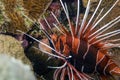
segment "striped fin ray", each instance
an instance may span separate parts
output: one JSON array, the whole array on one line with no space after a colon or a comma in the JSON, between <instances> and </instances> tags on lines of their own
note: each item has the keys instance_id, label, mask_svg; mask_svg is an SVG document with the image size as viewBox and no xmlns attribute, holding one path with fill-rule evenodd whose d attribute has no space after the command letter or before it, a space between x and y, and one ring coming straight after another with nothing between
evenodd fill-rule
<instances>
[{"instance_id":1,"label":"striped fin ray","mask_svg":"<svg viewBox=\"0 0 120 80\"><path fill-rule=\"evenodd\" d=\"M120 41L120 39L114 39L112 40L106 40L106 43L114 43L115 42Z\"/></svg>"},{"instance_id":2,"label":"striped fin ray","mask_svg":"<svg viewBox=\"0 0 120 80\"><path fill-rule=\"evenodd\" d=\"M80 80L85 79L83 80L88 80L92 77L90 77L84 74L78 72L71 64L67 63L69 65L66 67L60 68L55 70L53 78L55 80L59 80L57 79L64 80L66 75L67 77L68 75L69 80ZM63 76L63 74L64 74L64 75Z\"/></svg>"},{"instance_id":3,"label":"striped fin ray","mask_svg":"<svg viewBox=\"0 0 120 80\"><path fill-rule=\"evenodd\" d=\"M55 46L53 42L51 39L47 31L46 31L46 29L43 27L43 25L40 23L41 26L40 29L42 29L42 31L52 43L52 45L54 46L55 49ZM24 15L30 22L34 23L34 21L22 13L22 15ZM45 17L44 18L48 26L50 27L51 30L51 28ZM36 26L39 26L39 25L35 24ZM21 32L20 30L19 32ZM44 31L43 31L44 30Z\"/></svg>"},{"instance_id":4,"label":"striped fin ray","mask_svg":"<svg viewBox=\"0 0 120 80\"><path fill-rule=\"evenodd\" d=\"M55 49L55 46L53 42L48 33L41 23L40 22L41 27L40 28L42 31L52 43L52 44ZM34 21L22 13L22 15L24 15L30 22L34 23ZM51 30L51 28L45 17L44 18L47 24L50 28ZM40 26L36 24L34 24L37 26ZM19 32L21 32L20 30ZM51 31L52 33L52 30Z\"/></svg>"},{"instance_id":5,"label":"striped fin ray","mask_svg":"<svg viewBox=\"0 0 120 80\"><path fill-rule=\"evenodd\" d=\"M92 16L85 27L84 31L83 29L83 33L84 33L91 23L96 13L97 12L100 5L102 1L103 0L100 0Z\"/></svg>"},{"instance_id":6,"label":"striped fin ray","mask_svg":"<svg viewBox=\"0 0 120 80\"><path fill-rule=\"evenodd\" d=\"M104 32L112 27L119 22L120 22L120 16L116 18L105 25L93 33L87 38L89 38L89 42L96 38L96 37L100 37L98 36L100 35Z\"/></svg>"},{"instance_id":7,"label":"striped fin ray","mask_svg":"<svg viewBox=\"0 0 120 80\"><path fill-rule=\"evenodd\" d=\"M95 38L98 39L96 41L91 44L94 44L99 43L99 42L109 38L114 36L120 34L120 29L113 31L99 36Z\"/></svg>"},{"instance_id":8,"label":"striped fin ray","mask_svg":"<svg viewBox=\"0 0 120 80\"><path fill-rule=\"evenodd\" d=\"M92 25L96 25L95 24L100 17L102 13L104 10L104 8L102 8L100 12L95 19L92 24Z\"/></svg>"},{"instance_id":9,"label":"striped fin ray","mask_svg":"<svg viewBox=\"0 0 120 80\"><path fill-rule=\"evenodd\" d=\"M74 76L71 66L70 68L68 67L70 71L71 76L70 74L71 78L70 76L71 80L74 80Z\"/></svg>"},{"instance_id":10,"label":"striped fin ray","mask_svg":"<svg viewBox=\"0 0 120 80\"><path fill-rule=\"evenodd\" d=\"M99 29L90 35L89 38L93 36L94 35L98 36L99 35L101 34L112 27L119 22L120 22L120 16L118 16L118 17L111 21L105 25L103 26Z\"/></svg>"},{"instance_id":11,"label":"striped fin ray","mask_svg":"<svg viewBox=\"0 0 120 80\"><path fill-rule=\"evenodd\" d=\"M58 24L60 26L58 27L56 24L53 24L58 30L59 31L63 34L66 35L64 34L68 34L68 32L65 28L65 27L62 26L57 18L53 12L51 12L52 16L54 17ZM59 27L62 27L62 31L60 28Z\"/></svg>"},{"instance_id":12,"label":"striped fin ray","mask_svg":"<svg viewBox=\"0 0 120 80\"><path fill-rule=\"evenodd\" d=\"M51 37L47 31L48 30L44 29L43 25L40 23L40 29L42 29L42 31L48 39L52 44L53 47L56 51L56 47L52 39L51 38Z\"/></svg>"},{"instance_id":13,"label":"striped fin ray","mask_svg":"<svg viewBox=\"0 0 120 80\"><path fill-rule=\"evenodd\" d=\"M97 27L97 26L104 18L108 13L112 10L119 0L117 0L107 12L98 20L96 18L95 20L91 26L93 27L89 28L90 29L88 34L88 32L86 32L86 33L88 37L89 42L94 42L98 39L95 38L97 37L107 30L109 29L119 22L120 22L120 16L116 17L116 18L105 25L101 27L101 28L96 31L94 31L94 28ZM100 15L101 13L102 12L104 8L101 10ZM99 13L97 17L98 19L99 15ZM93 12L93 14L94 14L94 13ZM87 30L87 29L86 28L86 30ZM85 36L86 36L86 35L85 34Z\"/></svg>"},{"instance_id":14,"label":"striped fin ray","mask_svg":"<svg viewBox=\"0 0 120 80\"><path fill-rule=\"evenodd\" d=\"M50 25L45 16L43 16L44 19L47 25L50 30L51 33L53 33L52 29ZM41 22L41 24L42 24L42 23Z\"/></svg>"},{"instance_id":15,"label":"striped fin ray","mask_svg":"<svg viewBox=\"0 0 120 80\"><path fill-rule=\"evenodd\" d=\"M74 41L75 32L75 28L70 20L69 15L69 13L66 2L65 5L65 7L68 14L68 20L69 24L70 28L69 26L70 29L73 41Z\"/></svg>"},{"instance_id":16,"label":"striped fin ray","mask_svg":"<svg viewBox=\"0 0 120 80\"><path fill-rule=\"evenodd\" d=\"M51 28L51 27L46 18L45 17L44 15L43 17L44 19L49 28L50 30Z\"/></svg>"},{"instance_id":17,"label":"striped fin ray","mask_svg":"<svg viewBox=\"0 0 120 80\"><path fill-rule=\"evenodd\" d=\"M101 49L108 49L116 47L119 47L120 45L120 43L115 44L109 43L105 44L104 45Z\"/></svg>"},{"instance_id":18,"label":"striped fin ray","mask_svg":"<svg viewBox=\"0 0 120 80\"><path fill-rule=\"evenodd\" d=\"M88 80L92 78L90 77L85 74L79 73L71 64L67 63L69 65L66 67L64 67L56 69L54 73L53 79L56 80L60 79L61 80L65 80L65 76L68 76L69 80L83 80L81 79Z\"/></svg>"},{"instance_id":19,"label":"striped fin ray","mask_svg":"<svg viewBox=\"0 0 120 80\"><path fill-rule=\"evenodd\" d=\"M67 30L62 26L62 30L55 24L53 22L54 28L55 26L57 30L64 35L68 34Z\"/></svg>"},{"instance_id":20,"label":"striped fin ray","mask_svg":"<svg viewBox=\"0 0 120 80\"><path fill-rule=\"evenodd\" d=\"M79 18L80 8L80 4L79 6L80 2L81 1L77 0L78 1L77 4L77 11L76 24L75 29L75 33L77 33L77 31L79 23L78 20L79 22Z\"/></svg>"},{"instance_id":21,"label":"striped fin ray","mask_svg":"<svg viewBox=\"0 0 120 80\"><path fill-rule=\"evenodd\" d=\"M90 37L92 25L94 25L96 23L104 9L103 7L100 12L95 19L91 25L89 22L89 25L87 24L89 26L85 27L86 29L85 28L83 32L84 38L87 38L88 40L89 35ZM93 14L94 14L94 13L93 12Z\"/></svg>"},{"instance_id":22,"label":"striped fin ray","mask_svg":"<svg viewBox=\"0 0 120 80\"><path fill-rule=\"evenodd\" d=\"M53 79L55 80L59 80L57 79L61 80L65 80L65 76L68 76L69 78L69 80L75 80L73 79L74 77L72 72L71 74L69 67L65 67L63 68L57 69L55 70Z\"/></svg>"},{"instance_id":23,"label":"striped fin ray","mask_svg":"<svg viewBox=\"0 0 120 80\"><path fill-rule=\"evenodd\" d=\"M60 68L61 69L56 69L54 73L53 78L55 80L57 80L60 73L62 69Z\"/></svg>"},{"instance_id":24,"label":"striped fin ray","mask_svg":"<svg viewBox=\"0 0 120 80\"><path fill-rule=\"evenodd\" d=\"M42 45L43 45L48 48L54 51L55 52L56 52L57 55L53 54L53 53L49 54L48 52L44 51L42 51L49 55L53 55L51 56L59 58L63 60L66 58L67 58L67 57L57 51L53 48L46 44L40 41L29 35L19 30L17 30L17 31L22 33L36 41Z\"/></svg>"},{"instance_id":25,"label":"striped fin ray","mask_svg":"<svg viewBox=\"0 0 120 80\"><path fill-rule=\"evenodd\" d=\"M108 49L116 47L120 47L120 43L114 43L120 41L120 39L116 39L114 40L107 40L105 45L104 43L104 46L101 48L104 49Z\"/></svg>"},{"instance_id":26,"label":"striped fin ray","mask_svg":"<svg viewBox=\"0 0 120 80\"><path fill-rule=\"evenodd\" d=\"M60 80L65 80L65 79L67 68L66 67L62 69L62 72L60 76Z\"/></svg>"},{"instance_id":27,"label":"striped fin ray","mask_svg":"<svg viewBox=\"0 0 120 80\"><path fill-rule=\"evenodd\" d=\"M64 68L67 64L67 62L65 62L62 66L58 67L54 67L48 66L48 68L57 69Z\"/></svg>"},{"instance_id":28,"label":"striped fin ray","mask_svg":"<svg viewBox=\"0 0 120 80\"><path fill-rule=\"evenodd\" d=\"M73 79L73 75L71 75L69 67L67 67L68 79L71 80Z\"/></svg>"},{"instance_id":29,"label":"striped fin ray","mask_svg":"<svg viewBox=\"0 0 120 80\"><path fill-rule=\"evenodd\" d=\"M55 47L53 48L48 45L40 41L29 35L19 30L17 30L17 31L22 33L28 36L38 42L42 45L43 45L48 48L54 51L55 52L56 52L57 55L52 54L54 55L53 56L59 57L60 56L62 57L60 59L68 58L67 57L57 51L55 50L57 49L53 49L56 48L54 43L53 42L51 38L48 34L48 33L44 28L44 27L40 22L41 27L39 28L45 30L43 31L42 31L52 43L52 45ZM33 23L34 21L33 20L29 18L25 15L26 18ZM47 54L51 55L51 54L48 53L50 52L42 51L45 52ZM51 26L49 25L48 23L49 27ZM37 24L37 26L38 26L38 25Z\"/></svg>"},{"instance_id":30,"label":"striped fin ray","mask_svg":"<svg viewBox=\"0 0 120 80\"><path fill-rule=\"evenodd\" d=\"M74 74L72 75L76 74L76 76L77 76L79 80L86 80L93 79L91 77L86 74L82 73L80 73L76 70L74 66L68 63L69 68L73 71Z\"/></svg>"},{"instance_id":31,"label":"striped fin ray","mask_svg":"<svg viewBox=\"0 0 120 80\"><path fill-rule=\"evenodd\" d=\"M65 2L65 6L62 1L63 0L60 0L60 2L66 15L69 25L69 27L72 37L72 39L74 39L74 35L73 35L71 22L69 16L68 7L67 9L67 4Z\"/></svg>"},{"instance_id":32,"label":"striped fin ray","mask_svg":"<svg viewBox=\"0 0 120 80\"><path fill-rule=\"evenodd\" d=\"M90 6L90 0L89 0L87 6L87 10L86 8L85 14L82 21L78 34L79 39L80 38L82 34L83 29L84 29L87 17L89 12Z\"/></svg>"},{"instance_id":33,"label":"striped fin ray","mask_svg":"<svg viewBox=\"0 0 120 80\"><path fill-rule=\"evenodd\" d=\"M91 31L104 19L107 15L115 6L118 2L120 0L117 0L107 12L95 23L91 29Z\"/></svg>"},{"instance_id":34,"label":"striped fin ray","mask_svg":"<svg viewBox=\"0 0 120 80\"><path fill-rule=\"evenodd\" d=\"M43 25L40 23L41 29L43 29L42 31L47 37L51 42L52 43L55 49L55 44L53 42L48 32L46 31L46 29L44 29ZM44 31L43 30L44 30Z\"/></svg>"}]
</instances>

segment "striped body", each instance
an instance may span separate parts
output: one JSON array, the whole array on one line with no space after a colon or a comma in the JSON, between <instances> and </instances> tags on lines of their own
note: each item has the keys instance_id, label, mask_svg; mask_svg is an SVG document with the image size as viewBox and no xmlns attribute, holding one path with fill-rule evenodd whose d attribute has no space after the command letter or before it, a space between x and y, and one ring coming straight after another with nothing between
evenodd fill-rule
<instances>
[{"instance_id":1,"label":"striped body","mask_svg":"<svg viewBox=\"0 0 120 80\"><path fill-rule=\"evenodd\" d=\"M78 37L74 37L74 41L73 42L72 37L73 36L69 35L64 36L64 35L57 36L53 34L52 36L51 34L51 37L55 45L57 51L58 51L66 56L72 55L71 56L73 57L67 60L67 61L76 68L79 72L91 74L92 73L98 73L102 76L101 77L103 80L110 76L110 75L117 74L120 75L119 73L120 71L120 69L114 62L107 53L108 52L105 48L105 50L101 50L101 49L104 45L104 44L100 42L96 44L92 45L87 41L86 37L82 38L79 39ZM56 38L58 40L55 40L55 36ZM114 70L116 71L118 72L114 72ZM106 77L103 77L104 76Z\"/></svg>"}]
</instances>

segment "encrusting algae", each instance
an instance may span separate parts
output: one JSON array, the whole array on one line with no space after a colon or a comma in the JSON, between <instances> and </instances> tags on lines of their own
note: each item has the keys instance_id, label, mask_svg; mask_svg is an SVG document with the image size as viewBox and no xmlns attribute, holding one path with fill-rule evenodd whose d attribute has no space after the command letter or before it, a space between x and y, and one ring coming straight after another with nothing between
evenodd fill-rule
<instances>
[{"instance_id":1,"label":"encrusting algae","mask_svg":"<svg viewBox=\"0 0 120 80\"><path fill-rule=\"evenodd\" d=\"M25 17L26 16L33 20L35 20L39 19L42 14L43 14L50 4L52 0L1 0L2 4L3 2L4 8L4 12L5 12L4 16L5 16L9 19L8 23L9 21L8 29L7 27L6 31L12 33L17 33L16 29L17 30L20 30L26 32L30 29L29 28L26 24ZM18 9L21 8L20 10Z\"/></svg>"},{"instance_id":2,"label":"encrusting algae","mask_svg":"<svg viewBox=\"0 0 120 80\"><path fill-rule=\"evenodd\" d=\"M4 4L5 13L6 17L10 20L9 23L9 25L7 29L7 32L16 33L17 33L16 30L21 30L26 32L27 30L27 26L26 28L25 23L23 17L19 14L21 13L18 13L17 9L16 11L17 5L17 1L15 0L2 0L3 6Z\"/></svg>"},{"instance_id":3,"label":"encrusting algae","mask_svg":"<svg viewBox=\"0 0 120 80\"><path fill-rule=\"evenodd\" d=\"M45 11L49 6L52 1L53 0L23 0L23 4L24 10L25 8L27 13L29 17L29 18L34 19L36 20L40 18L40 17Z\"/></svg>"}]
</instances>

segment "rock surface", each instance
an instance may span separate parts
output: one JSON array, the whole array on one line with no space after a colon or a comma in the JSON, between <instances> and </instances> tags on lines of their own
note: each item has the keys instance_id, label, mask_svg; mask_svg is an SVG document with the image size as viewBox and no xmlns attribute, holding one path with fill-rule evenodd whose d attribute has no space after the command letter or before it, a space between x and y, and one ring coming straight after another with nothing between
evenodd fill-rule
<instances>
[{"instance_id":1,"label":"rock surface","mask_svg":"<svg viewBox=\"0 0 120 80\"><path fill-rule=\"evenodd\" d=\"M24 53L24 51L21 45L21 43L14 38L10 36L6 35L4 35L0 34L0 54L5 54L13 57L22 61L23 63L28 64L30 65L31 63L30 62L27 58Z\"/></svg>"},{"instance_id":2,"label":"rock surface","mask_svg":"<svg viewBox=\"0 0 120 80\"><path fill-rule=\"evenodd\" d=\"M24 64L19 60L18 60L13 57L11 57L7 55L1 55L0 53L0 80L36 80L34 75L30 68L30 66Z\"/></svg>"}]
</instances>

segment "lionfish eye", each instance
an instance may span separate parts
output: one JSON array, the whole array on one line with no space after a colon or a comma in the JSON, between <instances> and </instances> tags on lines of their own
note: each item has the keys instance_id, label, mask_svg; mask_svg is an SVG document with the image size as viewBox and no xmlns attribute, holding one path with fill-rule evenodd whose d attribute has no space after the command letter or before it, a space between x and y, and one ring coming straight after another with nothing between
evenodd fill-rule
<instances>
[{"instance_id":1,"label":"lionfish eye","mask_svg":"<svg viewBox=\"0 0 120 80\"><path fill-rule=\"evenodd\" d=\"M72 56L70 55L67 57L64 58L69 61L70 58L71 60Z\"/></svg>"}]
</instances>

